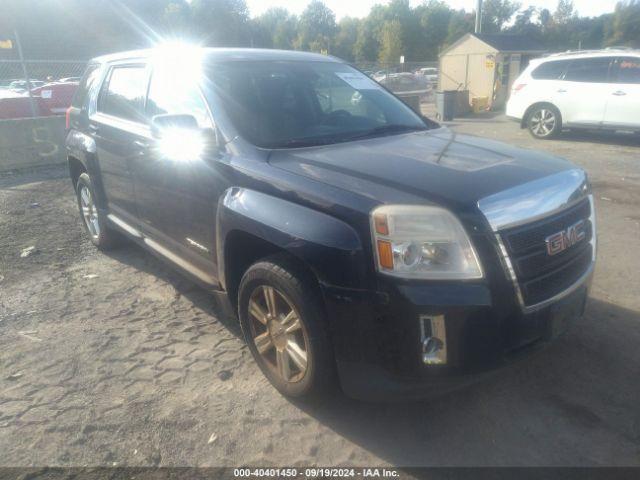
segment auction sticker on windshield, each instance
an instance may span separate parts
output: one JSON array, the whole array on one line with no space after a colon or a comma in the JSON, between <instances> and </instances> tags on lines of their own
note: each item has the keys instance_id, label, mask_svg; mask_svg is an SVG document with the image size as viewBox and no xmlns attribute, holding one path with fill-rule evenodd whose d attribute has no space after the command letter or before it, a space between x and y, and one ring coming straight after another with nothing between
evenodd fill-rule
<instances>
[{"instance_id":1,"label":"auction sticker on windshield","mask_svg":"<svg viewBox=\"0 0 640 480\"><path fill-rule=\"evenodd\" d=\"M371 79L365 75L358 72L335 72L335 75L347 83L353 88L357 90L368 90L380 89L379 85Z\"/></svg>"}]
</instances>

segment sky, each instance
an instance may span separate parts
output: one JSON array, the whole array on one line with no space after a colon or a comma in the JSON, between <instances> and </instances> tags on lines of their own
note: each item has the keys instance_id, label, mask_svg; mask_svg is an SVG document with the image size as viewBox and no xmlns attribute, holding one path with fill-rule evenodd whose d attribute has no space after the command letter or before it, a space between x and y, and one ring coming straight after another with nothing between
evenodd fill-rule
<instances>
[{"instance_id":1,"label":"sky","mask_svg":"<svg viewBox=\"0 0 640 480\"><path fill-rule=\"evenodd\" d=\"M366 16L373 5L379 3L388 3L384 0L324 0L325 4L334 11L338 20L345 16L360 17ZM300 14L308 4L310 0L246 0L252 17L259 15L271 7L286 7L291 13ZM617 0L574 0L574 5L581 16L598 16L603 13L613 12ZM548 9L554 11L559 0L519 0L524 9L531 5ZM463 8L468 11L475 10L476 0L444 0L453 8L459 9ZM419 5L423 0L410 0L413 6Z\"/></svg>"}]
</instances>

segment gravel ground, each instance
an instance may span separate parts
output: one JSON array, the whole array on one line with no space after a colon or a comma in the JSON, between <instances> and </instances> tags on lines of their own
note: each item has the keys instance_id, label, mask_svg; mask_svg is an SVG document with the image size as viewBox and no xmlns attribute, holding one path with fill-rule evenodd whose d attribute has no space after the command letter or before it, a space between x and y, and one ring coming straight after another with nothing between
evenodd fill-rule
<instances>
[{"instance_id":1,"label":"gravel ground","mask_svg":"<svg viewBox=\"0 0 640 480\"><path fill-rule=\"evenodd\" d=\"M545 352L465 390L413 404L367 405L338 396L317 406L297 405L282 398L263 378L239 336L237 324L221 316L211 297L133 244L107 255L96 251L84 235L64 168L0 175L0 466L157 465L169 466L320 465L472 466L477 465L640 465L640 257L640 140L634 137L573 134L556 141L538 142L501 116L451 122L454 130L498 139L564 156L587 169L593 181L597 200L600 241L599 262L586 318Z\"/></svg>"}]
</instances>

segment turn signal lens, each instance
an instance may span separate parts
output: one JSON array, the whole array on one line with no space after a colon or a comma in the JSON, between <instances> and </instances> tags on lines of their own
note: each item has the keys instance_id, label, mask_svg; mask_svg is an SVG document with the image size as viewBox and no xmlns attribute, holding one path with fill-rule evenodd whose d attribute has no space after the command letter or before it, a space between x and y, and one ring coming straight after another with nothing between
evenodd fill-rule
<instances>
[{"instance_id":1,"label":"turn signal lens","mask_svg":"<svg viewBox=\"0 0 640 480\"><path fill-rule=\"evenodd\" d=\"M378 240L377 242L379 263L382 268L392 270L394 265L393 260L393 254L392 247L391 243L386 241Z\"/></svg>"}]
</instances>

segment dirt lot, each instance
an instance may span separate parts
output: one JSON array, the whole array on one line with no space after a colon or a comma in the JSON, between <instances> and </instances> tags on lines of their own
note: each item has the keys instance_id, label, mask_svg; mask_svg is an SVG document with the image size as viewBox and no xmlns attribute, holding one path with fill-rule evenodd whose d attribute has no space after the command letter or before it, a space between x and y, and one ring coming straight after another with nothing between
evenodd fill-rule
<instances>
[{"instance_id":1,"label":"dirt lot","mask_svg":"<svg viewBox=\"0 0 640 480\"><path fill-rule=\"evenodd\" d=\"M211 298L143 250L131 245L108 255L98 253L84 236L65 170L56 168L0 177L0 465L289 465L295 464L346 465L640 465L640 140L628 136L570 135L557 141L537 142L501 116L477 120L457 120L450 125L457 131L490 137L563 155L587 169L593 181L597 200L600 239L599 262L586 318L549 350L482 383L447 396L408 405L367 405L340 397L313 407L290 404L268 385L252 361L234 323L221 318Z\"/></svg>"}]
</instances>

